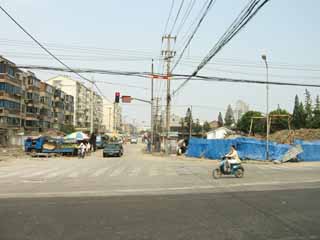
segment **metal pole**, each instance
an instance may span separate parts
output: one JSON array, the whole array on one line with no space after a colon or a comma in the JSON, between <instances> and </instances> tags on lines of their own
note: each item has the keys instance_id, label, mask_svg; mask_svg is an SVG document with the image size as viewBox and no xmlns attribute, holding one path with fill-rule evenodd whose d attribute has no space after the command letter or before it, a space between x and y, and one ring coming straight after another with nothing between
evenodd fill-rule
<instances>
[{"instance_id":1,"label":"metal pole","mask_svg":"<svg viewBox=\"0 0 320 240\"><path fill-rule=\"evenodd\" d=\"M190 106L190 110L189 121L189 141L191 139L192 135L192 106Z\"/></svg>"},{"instance_id":2,"label":"metal pole","mask_svg":"<svg viewBox=\"0 0 320 240\"><path fill-rule=\"evenodd\" d=\"M150 121L151 125L150 123L151 129L151 153L152 151L152 147L154 143L154 115L153 111L154 105L154 75L153 77L154 73L154 61L152 58L151 71L152 76L151 81L151 117Z\"/></svg>"},{"instance_id":3,"label":"metal pole","mask_svg":"<svg viewBox=\"0 0 320 240\"><path fill-rule=\"evenodd\" d=\"M93 97L94 99L93 89L94 81L92 78L91 85L91 107L90 111L91 109L90 114L90 132L92 135L94 127L93 126L93 113L94 101Z\"/></svg>"},{"instance_id":4,"label":"metal pole","mask_svg":"<svg viewBox=\"0 0 320 240\"><path fill-rule=\"evenodd\" d=\"M266 67L266 123L267 127L266 138L266 160L269 160L269 134L270 130L269 117L269 72L268 68L267 57L266 55L262 55L262 59L264 60Z\"/></svg>"},{"instance_id":5,"label":"metal pole","mask_svg":"<svg viewBox=\"0 0 320 240\"><path fill-rule=\"evenodd\" d=\"M113 131L116 132L116 127L117 129L116 122L116 102L114 102L113 109Z\"/></svg>"}]
</instances>

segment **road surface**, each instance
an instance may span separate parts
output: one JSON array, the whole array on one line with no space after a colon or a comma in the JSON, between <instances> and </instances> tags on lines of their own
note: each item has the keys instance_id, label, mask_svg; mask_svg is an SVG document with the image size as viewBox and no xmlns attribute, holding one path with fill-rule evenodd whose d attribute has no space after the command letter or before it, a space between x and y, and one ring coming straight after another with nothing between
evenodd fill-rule
<instances>
[{"instance_id":1,"label":"road surface","mask_svg":"<svg viewBox=\"0 0 320 240\"><path fill-rule=\"evenodd\" d=\"M216 161L179 158L173 156L167 157L160 157L143 154L140 145L125 145L125 155L121 158L102 158L102 151L97 152L84 159L71 158L33 159L28 158L0 163L0 239L136 239L307 239L320 239L320 213L319 209L320 195L320 165L316 163L300 163L279 165L267 164L245 164L245 176L242 180L227 176L217 180L212 179L211 170L218 165Z\"/></svg>"}]
</instances>

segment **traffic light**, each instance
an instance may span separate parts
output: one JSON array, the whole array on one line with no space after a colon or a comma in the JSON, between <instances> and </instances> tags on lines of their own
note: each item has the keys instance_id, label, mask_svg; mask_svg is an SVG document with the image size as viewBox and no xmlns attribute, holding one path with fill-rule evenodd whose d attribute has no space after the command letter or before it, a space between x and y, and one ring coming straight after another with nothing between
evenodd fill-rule
<instances>
[{"instance_id":1,"label":"traffic light","mask_svg":"<svg viewBox=\"0 0 320 240\"><path fill-rule=\"evenodd\" d=\"M120 97L120 92L116 92L115 95L115 103L119 103Z\"/></svg>"}]
</instances>

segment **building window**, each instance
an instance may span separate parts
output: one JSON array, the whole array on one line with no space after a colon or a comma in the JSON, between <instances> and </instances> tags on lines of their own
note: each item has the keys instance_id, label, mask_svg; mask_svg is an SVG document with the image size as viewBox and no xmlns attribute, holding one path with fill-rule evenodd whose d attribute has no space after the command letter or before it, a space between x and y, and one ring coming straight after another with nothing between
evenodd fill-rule
<instances>
[{"instance_id":1,"label":"building window","mask_svg":"<svg viewBox=\"0 0 320 240\"><path fill-rule=\"evenodd\" d=\"M5 73L5 65L2 63L0 63L0 73Z\"/></svg>"},{"instance_id":2,"label":"building window","mask_svg":"<svg viewBox=\"0 0 320 240\"><path fill-rule=\"evenodd\" d=\"M16 110L20 110L20 103L15 102L7 100L0 100L0 108L3 108L12 110L12 109Z\"/></svg>"},{"instance_id":3,"label":"building window","mask_svg":"<svg viewBox=\"0 0 320 240\"><path fill-rule=\"evenodd\" d=\"M21 92L21 88L14 86L10 84L1 82L0 85L0 91L5 91L6 93L13 94L21 94L22 90Z\"/></svg>"},{"instance_id":4,"label":"building window","mask_svg":"<svg viewBox=\"0 0 320 240\"><path fill-rule=\"evenodd\" d=\"M13 76L11 77L15 77L15 72L13 67L9 66L8 69L8 75Z\"/></svg>"}]
</instances>

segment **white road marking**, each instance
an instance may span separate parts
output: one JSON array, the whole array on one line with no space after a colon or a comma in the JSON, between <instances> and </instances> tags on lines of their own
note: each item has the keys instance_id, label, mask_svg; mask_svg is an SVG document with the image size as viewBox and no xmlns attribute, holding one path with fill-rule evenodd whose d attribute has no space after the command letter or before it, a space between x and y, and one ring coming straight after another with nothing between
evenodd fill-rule
<instances>
[{"instance_id":1,"label":"white road marking","mask_svg":"<svg viewBox=\"0 0 320 240\"><path fill-rule=\"evenodd\" d=\"M60 168L55 168L51 169L48 169L37 172L36 172L22 176L20 177L24 178L28 178L38 176L51 172L58 170Z\"/></svg>"},{"instance_id":2,"label":"white road marking","mask_svg":"<svg viewBox=\"0 0 320 240\"><path fill-rule=\"evenodd\" d=\"M74 170L75 169L70 168L68 169L63 169L58 171L52 172L45 176L46 179L53 178L63 174L65 174Z\"/></svg>"},{"instance_id":3,"label":"white road marking","mask_svg":"<svg viewBox=\"0 0 320 240\"><path fill-rule=\"evenodd\" d=\"M178 174L175 169L175 167L166 167L165 170L167 176L177 176Z\"/></svg>"},{"instance_id":4,"label":"white road marking","mask_svg":"<svg viewBox=\"0 0 320 240\"><path fill-rule=\"evenodd\" d=\"M121 167L116 169L112 172L111 172L109 176L112 177L118 176L124 171L126 167Z\"/></svg>"},{"instance_id":5,"label":"white road marking","mask_svg":"<svg viewBox=\"0 0 320 240\"><path fill-rule=\"evenodd\" d=\"M158 176L159 174L159 169L155 167L152 167L149 171L149 176Z\"/></svg>"},{"instance_id":6,"label":"white road marking","mask_svg":"<svg viewBox=\"0 0 320 240\"><path fill-rule=\"evenodd\" d=\"M103 174L111 168L111 166L107 166L109 167L102 168L98 170L93 174L92 173L91 177L97 177Z\"/></svg>"},{"instance_id":7,"label":"white road marking","mask_svg":"<svg viewBox=\"0 0 320 240\"><path fill-rule=\"evenodd\" d=\"M28 169L19 170L14 172L7 173L3 175L0 175L0 178L3 178L15 176L22 174L24 174L30 171L31 169L32 171L32 168L28 168Z\"/></svg>"},{"instance_id":8,"label":"white road marking","mask_svg":"<svg viewBox=\"0 0 320 240\"><path fill-rule=\"evenodd\" d=\"M142 169L139 167L134 167L129 173L128 175L131 176L138 176Z\"/></svg>"}]
</instances>

